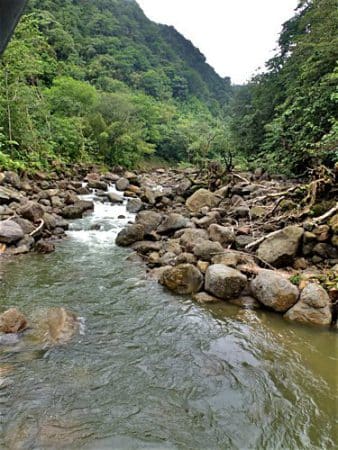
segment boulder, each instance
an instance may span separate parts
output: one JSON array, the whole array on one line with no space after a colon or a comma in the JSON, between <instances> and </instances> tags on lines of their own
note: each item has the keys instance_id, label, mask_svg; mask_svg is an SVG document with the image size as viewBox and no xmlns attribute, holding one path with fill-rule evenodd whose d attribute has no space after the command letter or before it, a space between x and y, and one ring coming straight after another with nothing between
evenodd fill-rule
<instances>
[{"instance_id":1,"label":"boulder","mask_svg":"<svg viewBox=\"0 0 338 450\"><path fill-rule=\"evenodd\" d=\"M7 204L11 203L13 201L17 201L18 203L22 197L22 195L18 192L8 188L4 187L0 187L0 205Z\"/></svg>"},{"instance_id":2,"label":"boulder","mask_svg":"<svg viewBox=\"0 0 338 450\"><path fill-rule=\"evenodd\" d=\"M304 231L302 227L294 226L290 226L281 230L275 234L267 238L259 247L257 253L258 257L263 260L276 267L281 267L285 265L292 265L294 257L296 256Z\"/></svg>"},{"instance_id":3,"label":"boulder","mask_svg":"<svg viewBox=\"0 0 338 450\"><path fill-rule=\"evenodd\" d=\"M284 316L287 320L295 321L301 323L323 326L329 326L332 321L331 302L328 294L320 285L313 283L309 283L303 290L301 294L300 299Z\"/></svg>"},{"instance_id":4,"label":"boulder","mask_svg":"<svg viewBox=\"0 0 338 450\"><path fill-rule=\"evenodd\" d=\"M13 220L15 222L20 226L22 230L25 235L28 235L34 231L36 227L32 224L32 222L28 220L21 217L14 217Z\"/></svg>"},{"instance_id":5,"label":"boulder","mask_svg":"<svg viewBox=\"0 0 338 450\"><path fill-rule=\"evenodd\" d=\"M62 217L66 218L67 219L74 219L81 218L84 212L95 209L94 208L94 203L90 201L81 200L72 205L70 205L63 208L61 212Z\"/></svg>"},{"instance_id":6,"label":"boulder","mask_svg":"<svg viewBox=\"0 0 338 450\"><path fill-rule=\"evenodd\" d=\"M255 279L251 283L251 291L254 297L260 302L266 306L278 312L285 312L293 306L294 306L298 299L299 295L298 288L283 276L273 271L267 270L261 270Z\"/></svg>"},{"instance_id":7,"label":"boulder","mask_svg":"<svg viewBox=\"0 0 338 450\"><path fill-rule=\"evenodd\" d=\"M45 254L51 253L55 251L55 246L52 242L45 240L39 240L35 246L35 249L38 253Z\"/></svg>"},{"instance_id":8,"label":"boulder","mask_svg":"<svg viewBox=\"0 0 338 450\"><path fill-rule=\"evenodd\" d=\"M123 197L118 194L114 192L109 192L106 196L109 201L114 204L117 203L123 203Z\"/></svg>"},{"instance_id":9,"label":"boulder","mask_svg":"<svg viewBox=\"0 0 338 450\"><path fill-rule=\"evenodd\" d=\"M172 291L178 294L190 294L198 292L201 288L203 284L203 276L200 272L194 265L188 264L182 264L175 267L165 270L162 275L160 280L161 284L165 286Z\"/></svg>"},{"instance_id":10,"label":"boulder","mask_svg":"<svg viewBox=\"0 0 338 450\"><path fill-rule=\"evenodd\" d=\"M144 228L142 224L140 224L134 223L136 224L129 225L120 231L116 239L116 244L120 246L128 246L138 241L142 241L144 237Z\"/></svg>"},{"instance_id":11,"label":"boulder","mask_svg":"<svg viewBox=\"0 0 338 450\"><path fill-rule=\"evenodd\" d=\"M44 209L39 203L31 201L29 201L21 207L19 208L17 212L24 218L34 223L43 218L44 213Z\"/></svg>"},{"instance_id":12,"label":"boulder","mask_svg":"<svg viewBox=\"0 0 338 450\"><path fill-rule=\"evenodd\" d=\"M224 250L222 246L219 242L215 242L208 240L201 240L194 246L193 251L194 255L198 258L202 259L204 261L211 261L211 260L216 254L223 253Z\"/></svg>"},{"instance_id":13,"label":"boulder","mask_svg":"<svg viewBox=\"0 0 338 450\"><path fill-rule=\"evenodd\" d=\"M186 227L189 221L188 219L180 214L174 213L172 213L167 216L165 216L163 220L159 226L157 230L158 233L163 234L170 233Z\"/></svg>"},{"instance_id":14,"label":"boulder","mask_svg":"<svg viewBox=\"0 0 338 450\"><path fill-rule=\"evenodd\" d=\"M138 198L132 198L128 200L126 208L128 212L133 213L137 213L141 210L143 206L143 202Z\"/></svg>"},{"instance_id":15,"label":"boulder","mask_svg":"<svg viewBox=\"0 0 338 450\"><path fill-rule=\"evenodd\" d=\"M210 238L212 241L216 241L220 243L224 246L230 245L231 244L235 241L236 237L235 233L231 227L226 227L216 224L212 224L211 226L210 224L208 231Z\"/></svg>"},{"instance_id":16,"label":"boulder","mask_svg":"<svg viewBox=\"0 0 338 450\"><path fill-rule=\"evenodd\" d=\"M146 254L152 252L158 252L162 249L162 245L161 242L158 242L143 240L139 241L138 241L133 244L132 243L132 248L139 253L144 254Z\"/></svg>"},{"instance_id":17,"label":"boulder","mask_svg":"<svg viewBox=\"0 0 338 450\"><path fill-rule=\"evenodd\" d=\"M27 326L27 320L25 316L21 312L15 308L11 308L0 315L0 332L5 333L17 333L23 331Z\"/></svg>"},{"instance_id":18,"label":"boulder","mask_svg":"<svg viewBox=\"0 0 338 450\"><path fill-rule=\"evenodd\" d=\"M192 220L198 227L207 229L211 224L215 224L216 223L220 220L220 215L218 211L211 211L206 213L203 217L199 219L195 218ZM201 209L203 210L204 208L208 208L206 207L205 207Z\"/></svg>"},{"instance_id":19,"label":"boulder","mask_svg":"<svg viewBox=\"0 0 338 450\"><path fill-rule=\"evenodd\" d=\"M206 189L200 189L191 196L186 200L186 205L191 212L198 212L202 207L208 206L212 208L218 206L221 200L221 198L210 191Z\"/></svg>"},{"instance_id":20,"label":"boulder","mask_svg":"<svg viewBox=\"0 0 338 450\"><path fill-rule=\"evenodd\" d=\"M188 252L192 252L196 244L201 240L208 240L208 234L206 230L202 229L188 229L184 231L180 237L180 245L184 247Z\"/></svg>"},{"instance_id":21,"label":"boulder","mask_svg":"<svg viewBox=\"0 0 338 450\"><path fill-rule=\"evenodd\" d=\"M116 182L116 189L119 191L124 191L128 188L129 184L130 184L128 179L124 178L119 178Z\"/></svg>"},{"instance_id":22,"label":"boulder","mask_svg":"<svg viewBox=\"0 0 338 450\"><path fill-rule=\"evenodd\" d=\"M145 234L148 234L157 229L160 224L162 220L162 215L154 211L148 210L150 211L141 211L137 214L136 219L136 223L142 224L143 225Z\"/></svg>"},{"instance_id":23,"label":"boulder","mask_svg":"<svg viewBox=\"0 0 338 450\"><path fill-rule=\"evenodd\" d=\"M247 285L247 277L240 272L235 269L226 266L221 264L213 264L207 269L205 281L205 290L209 293L219 298L224 299L232 299L238 297Z\"/></svg>"},{"instance_id":24,"label":"boulder","mask_svg":"<svg viewBox=\"0 0 338 450\"><path fill-rule=\"evenodd\" d=\"M100 190L107 191L108 187L107 183L103 181L97 180L89 180L88 184L88 188L92 189L96 189Z\"/></svg>"},{"instance_id":25,"label":"boulder","mask_svg":"<svg viewBox=\"0 0 338 450\"><path fill-rule=\"evenodd\" d=\"M24 237L24 233L20 225L19 225L15 222L12 220L6 220L8 221L4 221L0 222L0 243L8 244L12 244L18 241Z\"/></svg>"}]
</instances>

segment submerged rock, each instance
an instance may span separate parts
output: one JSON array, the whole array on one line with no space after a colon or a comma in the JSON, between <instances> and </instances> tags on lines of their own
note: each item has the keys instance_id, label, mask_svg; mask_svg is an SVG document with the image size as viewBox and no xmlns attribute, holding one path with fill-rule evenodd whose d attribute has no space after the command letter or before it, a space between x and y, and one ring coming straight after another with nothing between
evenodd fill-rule
<instances>
[{"instance_id":1,"label":"submerged rock","mask_svg":"<svg viewBox=\"0 0 338 450\"><path fill-rule=\"evenodd\" d=\"M73 336L78 332L79 326L78 318L73 312L69 311L62 307L58 308L50 308L47 313L47 317L48 333L47 338L50 343L57 344L64 344L70 341Z\"/></svg>"},{"instance_id":2,"label":"submerged rock","mask_svg":"<svg viewBox=\"0 0 338 450\"><path fill-rule=\"evenodd\" d=\"M191 264L181 264L175 267L169 268L164 271L161 277L160 282L169 289L179 294L190 294L198 292L201 288L203 284L203 276L197 268Z\"/></svg>"},{"instance_id":3,"label":"submerged rock","mask_svg":"<svg viewBox=\"0 0 338 450\"><path fill-rule=\"evenodd\" d=\"M304 231L302 227L294 226L290 226L281 230L274 235L268 238L259 246L257 254L259 258L276 267L281 267L288 264L292 265L294 256L296 256Z\"/></svg>"},{"instance_id":4,"label":"submerged rock","mask_svg":"<svg viewBox=\"0 0 338 450\"><path fill-rule=\"evenodd\" d=\"M237 270L226 266L222 264L213 264L207 269L205 283L205 290L219 298L224 299L230 299L238 297L247 285L247 277Z\"/></svg>"},{"instance_id":5,"label":"submerged rock","mask_svg":"<svg viewBox=\"0 0 338 450\"><path fill-rule=\"evenodd\" d=\"M284 316L288 320L309 324L323 326L328 326L331 324L332 320L331 304L329 296L325 290L320 285L313 283L309 283L302 291L299 302L288 311Z\"/></svg>"},{"instance_id":6,"label":"submerged rock","mask_svg":"<svg viewBox=\"0 0 338 450\"><path fill-rule=\"evenodd\" d=\"M299 295L298 288L294 285L285 277L273 271L265 270L261 270L255 279L251 283L251 289L252 293L257 300L266 306L271 308L278 312L285 312L293 306L297 302Z\"/></svg>"},{"instance_id":7,"label":"submerged rock","mask_svg":"<svg viewBox=\"0 0 338 450\"><path fill-rule=\"evenodd\" d=\"M25 316L16 308L11 308L0 315L0 333L17 333L22 331L27 328L27 320Z\"/></svg>"}]
</instances>

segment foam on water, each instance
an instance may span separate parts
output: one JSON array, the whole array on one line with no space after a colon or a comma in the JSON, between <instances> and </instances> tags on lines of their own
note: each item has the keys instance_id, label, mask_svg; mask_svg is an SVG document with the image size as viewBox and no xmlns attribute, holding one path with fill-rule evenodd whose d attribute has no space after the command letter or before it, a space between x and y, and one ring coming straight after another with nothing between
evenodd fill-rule
<instances>
[{"instance_id":1,"label":"foam on water","mask_svg":"<svg viewBox=\"0 0 338 450\"><path fill-rule=\"evenodd\" d=\"M129 222L133 222L135 218L135 214L129 213L126 208L129 197L124 197L122 204L113 204L103 197L98 197L95 190L91 194L80 196L82 200L94 201L94 211L82 218L70 224L70 228L67 234L73 239L81 240L82 242L86 242L90 245L115 245L115 239L120 230L126 226ZM121 196L121 192L117 191L114 185L108 187L108 193L115 193Z\"/></svg>"}]
</instances>

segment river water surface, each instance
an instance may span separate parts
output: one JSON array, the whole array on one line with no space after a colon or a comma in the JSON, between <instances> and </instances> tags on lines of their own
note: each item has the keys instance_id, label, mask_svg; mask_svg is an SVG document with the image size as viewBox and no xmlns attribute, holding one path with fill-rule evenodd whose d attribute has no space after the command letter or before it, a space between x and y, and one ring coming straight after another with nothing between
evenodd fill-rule
<instances>
[{"instance_id":1,"label":"river water surface","mask_svg":"<svg viewBox=\"0 0 338 450\"><path fill-rule=\"evenodd\" d=\"M67 240L58 245L56 252L50 255L29 255L2 262L1 310L17 305L29 318L45 307L65 306L84 319L84 330L67 345L51 348L38 346L25 337L17 345L0 345L0 448L7 449L204 449L272 449L337 449L337 334L291 325L272 313L244 311L227 304L204 307L196 306L189 298L171 295L157 284L146 279L143 265L130 261L130 251L116 247L113 242L116 234L129 218L117 219L126 208L96 203L94 214L75 223ZM103 230L89 231L92 225L98 223L103 225Z\"/></svg>"}]
</instances>

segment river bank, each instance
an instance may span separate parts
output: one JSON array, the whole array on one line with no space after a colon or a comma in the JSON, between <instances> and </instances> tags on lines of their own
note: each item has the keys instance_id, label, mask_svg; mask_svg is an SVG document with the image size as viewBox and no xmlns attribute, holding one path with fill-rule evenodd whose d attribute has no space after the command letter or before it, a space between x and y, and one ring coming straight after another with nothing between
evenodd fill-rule
<instances>
[{"instance_id":1,"label":"river bank","mask_svg":"<svg viewBox=\"0 0 338 450\"><path fill-rule=\"evenodd\" d=\"M167 288L178 294L190 294L199 303L227 301L245 309L263 308L283 314L288 320L325 327L335 327L337 317L336 306L338 287L338 217L335 211L328 216L296 223L287 220L292 214L288 212L296 202L286 197L285 193L295 191L295 184L281 180L270 180L262 173L251 174L250 180L239 174L234 175L222 186L218 179L213 187L203 185L203 177L192 169L180 170L157 169L149 173L118 172L101 174L98 169L76 168L72 174L37 174L34 178L20 177L11 171L0 174L0 193L1 205L0 240L3 257L16 255L32 251L47 253L54 251L56 241L65 237L71 220L76 220L94 211L94 199L103 204L121 205L127 199L126 214L122 208L120 218L131 222L117 235L117 245L131 247L147 264L149 277L158 280ZM93 229L103 227L99 222L92 225Z\"/></svg>"}]
</instances>

